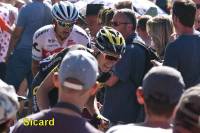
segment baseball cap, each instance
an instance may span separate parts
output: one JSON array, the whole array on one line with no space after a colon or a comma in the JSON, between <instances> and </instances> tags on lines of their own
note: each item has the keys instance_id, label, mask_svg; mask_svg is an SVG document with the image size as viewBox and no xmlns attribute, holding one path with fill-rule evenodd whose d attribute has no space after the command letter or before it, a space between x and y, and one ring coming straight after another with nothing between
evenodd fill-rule
<instances>
[{"instance_id":1,"label":"baseball cap","mask_svg":"<svg viewBox=\"0 0 200 133\"><path fill-rule=\"evenodd\" d=\"M166 66L156 66L158 67L153 67L144 77L142 86L144 94L144 98L147 99L150 97L162 103L177 104L184 90L185 86L183 79L180 73L180 72L173 68Z\"/></svg>"},{"instance_id":2,"label":"baseball cap","mask_svg":"<svg viewBox=\"0 0 200 133\"><path fill-rule=\"evenodd\" d=\"M18 96L17 95L13 86L11 85L6 84L6 83L1 80L0 81L0 124L4 123L5 122L9 119L15 116L19 108Z\"/></svg>"},{"instance_id":3,"label":"baseball cap","mask_svg":"<svg viewBox=\"0 0 200 133\"><path fill-rule=\"evenodd\" d=\"M200 86L194 86L196 87L192 87L185 91L180 99L179 103L177 107L178 107L178 111L179 110L186 116L188 117L185 117L185 120L191 124L196 126L199 127L200 127L200 101L199 103L200 99Z\"/></svg>"},{"instance_id":4,"label":"baseball cap","mask_svg":"<svg viewBox=\"0 0 200 133\"><path fill-rule=\"evenodd\" d=\"M61 83L63 86L77 90L90 89L96 82L97 77L99 73L98 72L98 64L96 59L93 55L86 51L78 50L72 50L74 51L70 51L66 54L61 63L59 72L59 76ZM80 82L82 84L77 84L73 83L66 79L74 79Z\"/></svg>"}]
</instances>

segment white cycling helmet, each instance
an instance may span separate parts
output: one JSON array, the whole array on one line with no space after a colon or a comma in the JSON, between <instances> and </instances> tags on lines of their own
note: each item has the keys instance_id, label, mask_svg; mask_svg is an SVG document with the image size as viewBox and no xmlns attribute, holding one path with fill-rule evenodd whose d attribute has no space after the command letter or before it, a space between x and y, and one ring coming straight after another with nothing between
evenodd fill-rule
<instances>
[{"instance_id":1,"label":"white cycling helmet","mask_svg":"<svg viewBox=\"0 0 200 133\"><path fill-rule=\"evenodd\" d=\"M67 1L61 1L56 3L53 6L51 13L53 17L55 20L63 22L63 21L72 22L76 21L78 19L79 13L78 9L74 6L75 5Z\"/></svg>"}]
</instances>

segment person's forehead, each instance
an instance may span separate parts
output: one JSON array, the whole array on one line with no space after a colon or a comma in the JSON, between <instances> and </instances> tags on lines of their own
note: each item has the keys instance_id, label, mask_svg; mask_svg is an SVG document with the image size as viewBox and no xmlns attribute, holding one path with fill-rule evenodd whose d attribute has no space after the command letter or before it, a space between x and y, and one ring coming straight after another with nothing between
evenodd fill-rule
<instances>
[{"instance_id":1,"label":"person's forehead","mask_svg":"<svg viewBox=\"0 0 200 133\"><path fill-rule=\"evenodd\" d=\"M97 20L98 16L94 15L96 16L88 16L86 17L86 21L92 23L93 22L97 22Z\"/></svg>"}]
</instances>

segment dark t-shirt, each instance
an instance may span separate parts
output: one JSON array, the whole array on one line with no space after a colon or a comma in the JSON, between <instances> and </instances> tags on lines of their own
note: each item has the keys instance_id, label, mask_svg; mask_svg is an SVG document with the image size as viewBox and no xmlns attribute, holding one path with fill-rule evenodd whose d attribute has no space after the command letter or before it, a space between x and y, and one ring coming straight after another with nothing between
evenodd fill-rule
<instances>
[{"instance_id":1,"label":"dark t-shirt","mask_svg":"<svg viewBox=\"0 0 200 133\"><path fill-rule=\"evenodd\" d=\"M186 87L190 87L198 83L200 83L200 33L198 32L194 34L196 35L182 35L176 39L176 40L168 45L166 49L164 60L164 65L173 67L180 71L183 77Z\"/></svg>"},{"instance_id":2,"label":"dark t-shirt","mask_svg":"<svg viewBox=\"0 0 200 133\"><path fill-rule=\"evenodd\" d=\"M80 117L68 115L60 113L56 113L49 110L45 110L30 116L26 118L21 120L16 126L13 133L101 133L91 125L84 119ZM39 122L42 123L41 120L49 120L54 120L54 125L52 121L51 122L49 126L48 124L45 126L31 126L30 122L28 126L27 121L28 119L29 121L31 117L32 120L40 120L40 121L35 122L38 124ZM45 123L44 121L43 124Z\"/></svg>"},{"instance_id":3,"label":"dark t-shirt","mask_svg":"<svg viewBox=\"0 0 200 133\"><path fill-rule=\"evenodd\" d=\"M136 91L137 87L136 82L141 83L143 77L145 66L145 51L140 46L129 44L132 43L128 41L125 54L123 55L121 60L116 64L114 71L114 73L119 79L118 83L111 87L106 88L105 93L104 103L103 110L103 115L107 118L112 122L114 123L118 122L129 123L136 122L139 113L140 107L140 106L137 101L136 95ZM136 37L137 37L135 33L134 35L130 36L131 40Z\"/></svg>"}]
</instances>

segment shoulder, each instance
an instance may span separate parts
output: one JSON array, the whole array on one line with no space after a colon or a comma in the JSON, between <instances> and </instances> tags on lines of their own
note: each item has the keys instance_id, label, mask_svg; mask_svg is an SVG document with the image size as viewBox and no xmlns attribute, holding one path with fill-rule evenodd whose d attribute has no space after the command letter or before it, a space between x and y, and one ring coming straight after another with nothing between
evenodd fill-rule
<instances>
[{"instance_id":1,"label":"shoulder","mask_svg":"<svg viewBox=\"0 0 200 133\"><path fill-rule=\"evenodd\" d=\"M90 38L89 37L84 29L77 25L74 25L72 32L75 34L82 36L86 38Z\"/></svg>"},{"instance_id":2,"label":"shoulder","mask_svg":"<svg viewBox=\"0 0 200 133\"><path fill-rule=\"evenodd\" d=\"M19 120L18 121L15 126L13 130L13 133L18 133L18 132L22 133L26 131L27 130L29 130L28 126L29 127L33 125L30 125L34 122L30 122L34 120L39 120L43 118L45 115L45 114L49 112L49 110L44 110L40 112L32 115L30 115Z\"/></svg>"},{"instance_id":3,"label":"shoulder","mask_svg":"<svg viewBox=\"0 0 200 133\"><path fill-rule=\"evenodd\" d=\"M123 125L115 126L109 129L107 133L121 133L130 132L134 132L147 133L145 132L150 133L172 133L172 130L170 129L168 129L154 128L141 126L137 126L133 124L126 124L128 125Z\"/></svg>"},{"instance_id":4,"label":"shoulder","mask_svg":"<svg viewBox=\"0 0 200 133\"><path fill-rule=\"evenodd\" d=\"M101 133L101 131L100 131L95 128L88 122L86 122L85 127L88 133Z\"/></svg>"},{"instance_id":5,"label":"shoulder","mask_svg":"<svg viewBox=\"0 0 200 133\"><path fill-rule=\"evenodd\" d=\"M167 45L166 50L166 51L173 50L180 50L181 47L185 44L186 44L186 40L187 40L184 36L180 36L182 37L179 37L175 40Z\"/></svg>"},{"instance_id":6,"label":"shoulder","mask_svg":"<svg viewBox=\"0 0 200 133\"><path fill-rule=\"evenodd\" d=\"M47 25L45 26L44 26L40 28L36 31L34 35L34 39L43 38L46 34L50 34L50 31L51 33L53 29L53 25Z\"/></svg>"}]
</instances>

